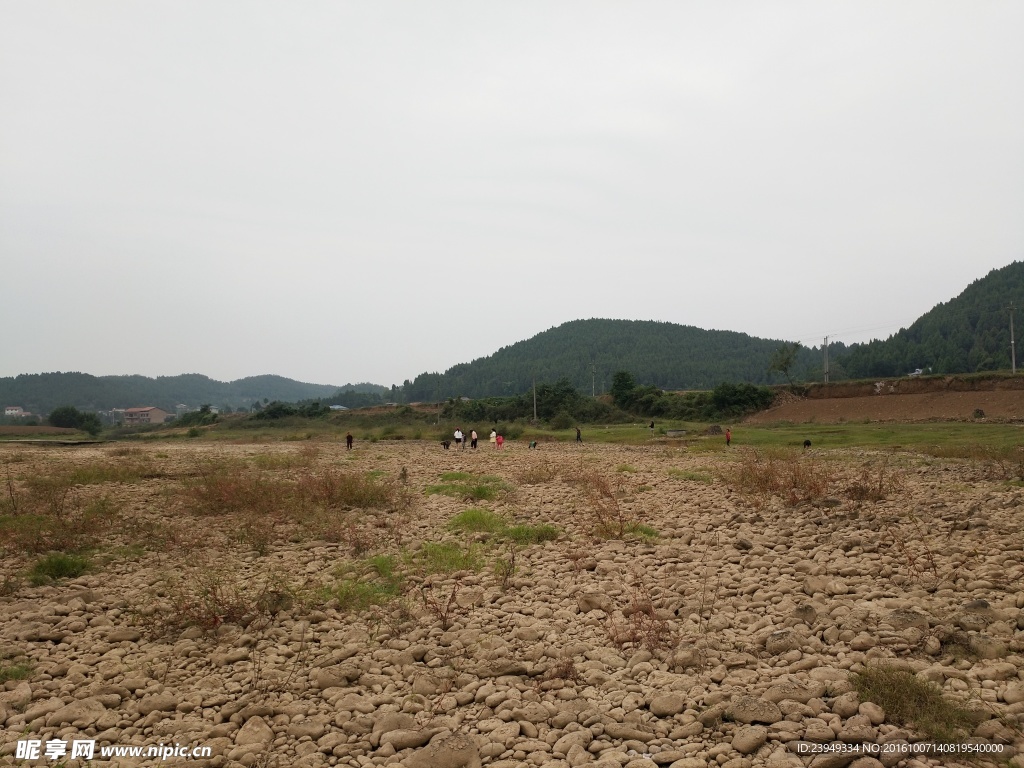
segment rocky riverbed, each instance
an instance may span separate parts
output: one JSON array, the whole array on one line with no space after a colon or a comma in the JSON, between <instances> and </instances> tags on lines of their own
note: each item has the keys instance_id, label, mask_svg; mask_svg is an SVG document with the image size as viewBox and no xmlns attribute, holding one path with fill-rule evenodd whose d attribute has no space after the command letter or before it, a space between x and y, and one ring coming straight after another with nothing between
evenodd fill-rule
<instances>
[{"instance_id":1,"label":"rocky riverbed","mask_svg":"<svg viewBox=\"0 0 1024 768\"><path fill-rule=\"evenodd\" d=\"M879 668L933 684L967 713L957 741L983 753L973 764L1024 766L1024 490L985 462L859 451L776 455L768 459L721 447L510 445L505 450L447 451L427 443L324 444L212 444L175 442L131 448L0 448L10 479L5 521L25 512L42 479L92 467L68 492L68 519L102 498L109 526L92 546L85 574L35 586L27 574L44 552L8 549L0 566L0 676L0 765L399 766L418 768L561 766L649 768L966 765L965 758L917 752L923 732L857 691L855 673ZM320 508L317 527L304 526L280 509L254 520L252 509L211 510L201 486L213 463L258 486L263 498L331 472L367 476L396 493L384 506ZM17 741L95 740L95 758L19 760ZM100 758L101 744L209 747L209 757ZM439 544L467 559L431 567L424 553ZM509 527L452 525L467 509ZM358 583L374 585L374 600L352 601ZM94 471L97 466L136 468L118 479Z\"/></svg>"}]
</instances>

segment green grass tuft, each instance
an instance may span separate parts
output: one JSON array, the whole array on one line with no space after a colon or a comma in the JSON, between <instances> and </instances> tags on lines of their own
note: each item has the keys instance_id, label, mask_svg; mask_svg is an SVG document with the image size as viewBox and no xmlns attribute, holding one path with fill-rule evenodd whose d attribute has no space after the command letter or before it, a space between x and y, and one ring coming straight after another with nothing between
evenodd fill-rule
<instances>
[{"instance_id":1,"label":"green grass tuft","mask_svg":"<svg viewBox=\"0 0 1024 768\"><path fill-rule=\"evenodd\" d=\"M60 553L52 553L38 560L29 572L30 582L36 586L49 583L64 578L73 578L83 575L89 568L89 560L86 556Z\"/></svg>"},{"instance_id":2,"label":"green grass tuft","mask_svg":"<svg viewBox=\"0 0 1024 768\"><path fill-rule=\"evenodd\" d=\"M479 508L471 508L456 515L449 523L449 528L470 532L482 532L497 533L505 528L505 522L500 516L488 510Z\"/></svg>"},{"instance_id":3,"label":"green grass tuft","mask_svg":"<svg viewBox=\"0 0 1024 768\"><path fill-rule=\"evenodd\" d=\"M427 574L438 573L450 573L463 570L479 571L483 564L483 559L477 547L473 546L463 547L456 543L450 542L425 542L420 550L413 559Z\"/></svg>"},{"instance_id":4,"label":"green grass tuft","mask_svg":"<svg viewBox=\"0 0 1024 768\"><path fill-rule=\"evenodd\" d=\"M24 680L30 678L33 673L33 669L31 665L27 663L20 663L8 665L0 663L0 686L9 681Z\"/></svg>"},{"instance_id":5,"label":"green grass tuft","mask_svg":"<svg viewBox=\"0 0 1024 768\"><path fill-rule=\"evenodd\" d=\"M550 524L528 525L522 524L506 528L501 533L502 537L509 539L518 544L524 545L556 540L560 533L558 528Z\"/></svg>"},{"instance_id":6,"label":"green grass tuft","mask_svg":"<svg viewBox=\"0 0 1024 768\"><path fill-rule=\"evenodd\" d=\"M660 535L658 531L652 527L648 525L640 523L631 523L626 526L625 531L627 534L631 534L643 537L644 538L658 538Z\"/></svg>"},{"instance_id":7,"label":"green grass tuft","mask_svg":"<svg viewBox=\"0 0 1024 768\"><path fill-rule=\"evenodd\" d=\"M709 484L713 482L713 478L710 473L701 471L692 471L673 468L668 470L668 475L674 479Z\"/></svg>"}]
</instances>

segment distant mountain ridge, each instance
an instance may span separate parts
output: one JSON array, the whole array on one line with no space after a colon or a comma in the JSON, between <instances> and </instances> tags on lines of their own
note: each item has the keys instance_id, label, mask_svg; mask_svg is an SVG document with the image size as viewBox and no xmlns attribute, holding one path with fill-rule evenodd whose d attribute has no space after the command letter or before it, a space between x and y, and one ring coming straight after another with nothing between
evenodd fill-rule
<instances>
[{"instance_id":1,"label":"distant mountain ridge","mask_svg":"<svg viewBox=\"0 0 1024 768\"><path fill-rule=\"evenodd\" d=\"M581 392L606 392L616 370L630 371L638 383L668 389L710 389L721 383L771 384L786 381L781 375L767 372L777 349L790 342L760 338L743 333L703 329L664 322L625 320L591 319L568 322L469 363L454 366L443 373L424 373L405 383L402 391L407 401L442 399L463 396L472 398L518 394L529 390L533 382L550 383L565 377ZM921 368L934 373L959 374L1010 368L1010 307L1024 308L1024 262L1014 262L970 284L959 296L937 305L908 327L884 340L848 345L836 341L829 345L830 379L899 377ZM790 375L796 381L821 381L823 376L822 349L813 347L798 350ZM1017 338L1024 336L1024 311L1017 315ZM1018 355L1018 365L1024 366L1024 356Z\"/></svg>"},{"instance_id":2,"label":"distant mountain ridge","mask_svg":"<svg viewBox=\"0 0 1024 768\"><path fill-rule=\"evenodd\" d=\"M261 400L292 402L315 400L354 407L390 402L434 401L458 397L480 398L525 393L535 383L553 383L565 377L580 392L607 392L616 370L631 371L638 384L670 389L711 389L721 383L781 384L785 378L767 371L777 350L788 342L755 337L744 333L704 329L665 322L633 320L591 319L570 321L471 362L457 365L442 373L423 373L399 387L364 383L336 386L305 383L270 374L221 383L199 374L152 378L140 376L94 376L82 373L25 374L0 379L0 402L39 414L65 404L89 411L151 404L171 411L176 404L244 407ZM1024 308L1024 262L1014 262L971 283L959 296L937 305L911 325L886 339L851 346L833 342L829 348L831 380L903 376L919 368L932 373L957 374L1010 368L1010 308ZM790 374L795 381L821 381L822 350L801 347ZM1024 313L1017 313L1017 338L1024 336Z\"/></svg>"},{"instance_id":3,"label":"distant mountain ridge","mask_svg":"<svg viewBox=\"0 0 1024 768\"><path fill-rule=\"evenodd\" d=\"M111 376L98 376L77 372L52 372L0 378L0 400L4 406L19 406L35 414L46 414L57 406L68 405L90 411L139 406L156 406L172 412L179 403L195 408L203 404L216 406L247 407L253 402L267 400L295 401L330 397L340 390L337 386L305 383L274 375L252 376L229 382L219 382L199 373L151 378L139 375Z\"/></svg>"},{"instance_id":4,"label":"distant mountain ridge","mask_svg":"<svg viewBox=\"0 0 1024 768\"><path fill-rule=\"evenodd\" d=\"M639 384L669 389L710 389L723 382L765 384L783 380L776 374L767 373L774 353L787 342L753 337L745 333L703 329L666 322L602 319L570 321L469 363L456 365L444 373L425 373L404 384L405 399L412 401L463 396L472 398L509 395L528 391L533 381L550 383L565 377L581 392L606 392L616 371L629 370ZM797 367L806 371L819 360L816 350L806 349L798 355ZM834 345L833 353L846 351L844 345Z\"/></svg>"},{"instance_id":5,"label":"distant mountain ridge","mask_svg":"<svg viewBox=\"0 0 1024 768\"><path fill-rule=\"evenodd\" d=\"M1024 330L1024 313L1018 312L1024 304L1024 262L1014 262L973 282L957 297L937 305L909 326L886 339L859 345L840 360L845 372L852 378L900 376L919 368L935 373L952 374L1011 369L1010 306L1014 306L1017 312L1016 342ZM1018 352L1016 364L1021 365L1022 359Z\"/></svg>"}]
</instances>

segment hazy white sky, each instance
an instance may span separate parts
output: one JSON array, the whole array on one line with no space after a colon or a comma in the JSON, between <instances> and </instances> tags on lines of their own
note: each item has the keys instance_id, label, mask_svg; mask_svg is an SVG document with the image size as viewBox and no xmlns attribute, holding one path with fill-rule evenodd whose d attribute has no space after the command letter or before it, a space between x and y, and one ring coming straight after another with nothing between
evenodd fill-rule
<instances>
[{"instance_id":1,"label":"hazy white sky","mask_svg":"<svg viewBox=\"0 0 1024 768\"><path fill-rule=\"evenodd\" d=\"M224 380L265 373L331 384L368 380L387 385L484 355L568 320L595 317L660 320L817 344L825 334L849 342L888 335L990 271L1024 256L1024 2L598 2L137 2L0 0L0 327L0 376L54 370L155 375L200 372Z\"/></svg>"}]
</instances>

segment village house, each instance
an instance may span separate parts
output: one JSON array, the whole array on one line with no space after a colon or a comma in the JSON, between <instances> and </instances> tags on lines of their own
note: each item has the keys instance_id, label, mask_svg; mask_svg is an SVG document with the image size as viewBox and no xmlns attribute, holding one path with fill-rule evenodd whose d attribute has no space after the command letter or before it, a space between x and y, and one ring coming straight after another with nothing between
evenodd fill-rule
<instances>
[{"instance_id":1,"label":"village house","mask_svg":"<svg viewBox=\"0 0 1024 768\"><path fill-rule=\"evenodd\" d=\"M22 407L18 406L6 406L4 410L4 416L7 417L23 418L31 415L30 413L24 411Z\"/></svg>"},{"instance_id":2,"label":"village house","mask_svg":"<svg viewBox=\"0 0 1024 768\"><path fill-rule=\"evenodd\" d=\"M160 424L165 422L172 414L157 407L133 407L124 410L124 425L128 426L148 424Z\"/></svg>"}]
</instances>

